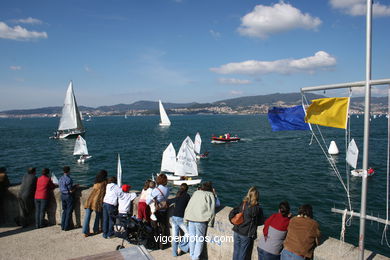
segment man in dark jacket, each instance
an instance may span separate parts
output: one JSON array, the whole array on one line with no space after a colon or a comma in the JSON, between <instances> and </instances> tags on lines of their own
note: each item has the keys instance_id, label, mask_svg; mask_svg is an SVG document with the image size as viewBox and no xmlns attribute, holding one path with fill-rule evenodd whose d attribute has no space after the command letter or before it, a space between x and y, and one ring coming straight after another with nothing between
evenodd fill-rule
<instances>
[{"instance_id":1,"label":"man in dark jacket","mask_svg":"<svg viewBox=\"0 0 390 260\"><path fill-rule=\"evenodd\" d=\"M4 167L0 167L0 223L4 223L5 221L5 206L4 208L5 200L5 196L10 185L10 183L6 172L6 168Z\"/></svg>"},{"instance_id":2,"label":"man in dark jacket","mask_svg":"<svg viewBox=\"0 0 390 260\"><path fill-rule=\"evenodd\" d=\"M36 174L36 168L29 168L27 172L23 177L22 181L18 195L19 209L20 215L15 220L16 223L24 227L28 226L31 222L33 214L34 208L34 196L36 188L37 179Z\"/></svg>"}]
</instances>

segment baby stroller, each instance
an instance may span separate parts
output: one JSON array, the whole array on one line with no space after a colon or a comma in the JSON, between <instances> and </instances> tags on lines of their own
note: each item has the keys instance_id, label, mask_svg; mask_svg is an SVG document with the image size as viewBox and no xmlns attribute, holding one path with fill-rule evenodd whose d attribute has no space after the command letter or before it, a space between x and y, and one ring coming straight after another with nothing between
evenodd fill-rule
<instances>
[{"instance_id":1,"label":"baby stroller","mask_svg":"<svg viewBox=\"0 0 390 260\"><path fill-rule=\"evenodd\" d=\"M118 215L116 218L116 222L114 226L114 232L115 236L122 239L122 244L117 246L117 250L124 248L124 240L132 244L145 246L145 248L149 249L153 249L157 246L153 238L154 231L152 227L147 223L141 221L134 217L125 216Z\"/></svg>"}]
</instances>

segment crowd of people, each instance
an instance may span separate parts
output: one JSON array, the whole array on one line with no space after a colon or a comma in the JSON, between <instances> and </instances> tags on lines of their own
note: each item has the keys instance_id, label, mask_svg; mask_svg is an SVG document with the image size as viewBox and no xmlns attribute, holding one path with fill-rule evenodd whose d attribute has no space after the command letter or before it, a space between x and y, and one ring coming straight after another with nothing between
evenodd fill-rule
<instances>
[{"instance_id":1,"label":"crowd of people","mask_svg":"<svg viewBox=\"0 0 390 260\"><path fill-rule=\"evenodd\" d=\"M233 225L233 260L246 260L251 258L254 242L257 237L257 227L264 224L263 233L260 237L257 248L259 260L290 259L311 259L320 236L319 225L313 218L313 210L310 204L302 205L298 211L298 215L293 217L290 211L290 207L287 201L280 202L278 211L266 219L259 202L259 192L256 187L251 187L239 205L231 210L229 219ZM191 196L188 192L188 184L182 183L174 198L169 198L170 190L166 174L159 174L156 181L147 179L139 195L136 219L143 222L156 230L155 236L170 236L168 222L172 228L171 237L180 237L185 239L172 239L172 255L177 256L187 252L192 260L200 259L204 245L206 235L208 227L213 227L216 209L221 205L211 182L203 182ZM31 220L35 211L35 228L41 228L46 226L45 215L50 197L54 189L58 187L60 191L62 204L61 229L65 231L72 229L72 212L74 208L74 193L77 189L70 175L70 170L69 166L64 166L62 175L57 184L52 181L49 169L44 168L40 177L36 178L36 168L29 168L23 177L18 195L19 215L15 220L17 224L24 227L32 224ZM97 174L92 188L84 204L85 215L82 227L82 232L85 237L101 233L104 239L114 237L114 225L117 217L128 218L133 217L133 201L138 196L135 192L130 192L131 186L127 184L117 185L116 177L108 177L107 170L100 170ZM0 205L2 208L4 195L9 185L6 169L2 167L0 171ZM90 234L90 220L93 212L95 212L95 218L92 231ZM159 249L166 248L168 242L160 240ZM171 205L173 208L172 215L168 220L168 209ZM240 221L232 220L238 217Z\"/></svg>"},{"instance_id":2,"label":"crowd of people","mask_svg":"<svg viewBox=\"0 0 390 260\"><path fill-rule=\"evenodd\" d=\"M251 187L240 205L232 210L229 215L230 221L238 214L243 213L243 223L233 226L234 238L234 245L233 260L246 260L251 258L254 240L257 238L257 226L264 224L263 230L263 234L259 239L259 243L257 247L258 255L258 260L299 260L312 259L315 247L319 244L320 232L318 222L313 219L313 210L311 205L305 204L299 207L298 215L293 217L290 211L290 207L287 201L280 202L278 212L273 214L264 221L265 217L259 203L259 193L255 187Z\"/></svg>"}]
</instances>

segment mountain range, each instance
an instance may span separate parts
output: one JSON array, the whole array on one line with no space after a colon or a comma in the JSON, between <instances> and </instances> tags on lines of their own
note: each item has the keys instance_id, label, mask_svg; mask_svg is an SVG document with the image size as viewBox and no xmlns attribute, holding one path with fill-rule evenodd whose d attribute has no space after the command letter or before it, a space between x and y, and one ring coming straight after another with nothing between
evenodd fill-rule
<instances>
[{"instance_id":1,"label":"mountain range","mask_svg":"<svg viewBox=\"0 0 390 260\"><path fill-rule=\"evenodd\" d=\"M222 100L211 103L163 103L166 110L172 113L215 113L216 110L219 113L224 113L223 111L230 113L234 112L251 113L247 111L254 110L255 113L262 113L267 111L269 107L276 106L290 106L302 104L302 98L301 93L274 93L276 94L249 96ZM79 106L79 110L85 113L100 115L139 114L158 114L158 101L138 101L130 104L119 104L108 106L101 106L94 108L93 107ZM9 110L0 112L0 116L16 116L47 115L57 115L61 113L62 107L58 106L56 107L47 107L31 109ZM371 97L372 111L377 110L383 111L386 106L387 111L387 97ZM363 112L362 108L364 101L364 97L355 97L351 99L351 104L350 108L356 110L355 112ZM323 98L327 96L308 93L305 96L308 101L319 98Z\"/></svg>"}]
</instances>

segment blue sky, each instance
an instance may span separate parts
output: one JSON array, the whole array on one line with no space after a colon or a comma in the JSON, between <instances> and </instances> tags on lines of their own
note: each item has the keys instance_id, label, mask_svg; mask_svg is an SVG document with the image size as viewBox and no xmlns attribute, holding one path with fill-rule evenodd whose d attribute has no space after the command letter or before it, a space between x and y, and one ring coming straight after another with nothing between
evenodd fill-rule
<instances>
[{"instance_id":1,"label":"blue sky","mask_svg":"<svg viewBox=\"0 0 390 260\"><path fill-rule=\"evenodd\" d=\"M77 100L80 105L93 106L131 103L140 100L162 100L166 102L211 102L228 98L275 93L299 92L300 87L365 80L365 0L311 0L273 1L229 0L72 0L65 1L41 0L3 0L0 9L0 110L54 106L61 106L69 81L73 80ZM372 79L390 78L390 0L382 0L374 4L372 71ZM377 94L385 92L383 87L373 91ZM353 95L360 95L358 90Z\"/></svg>"}]
</instances>

